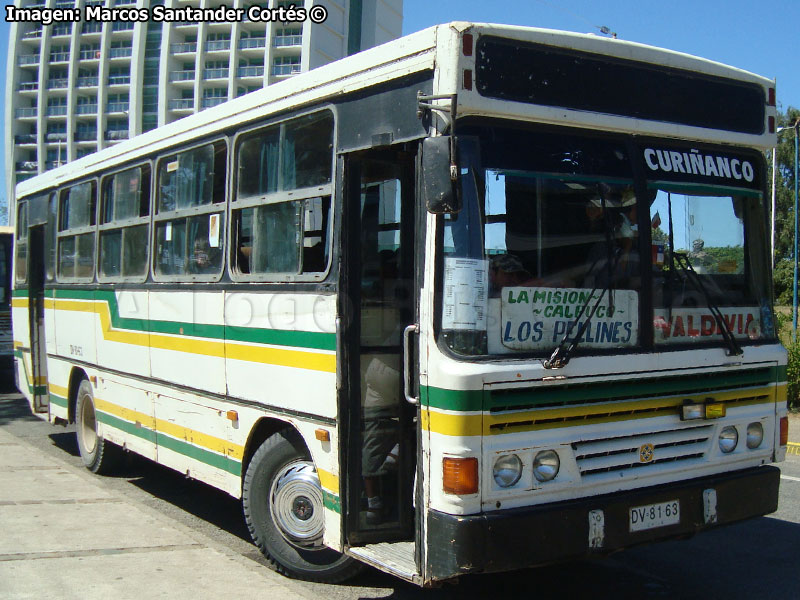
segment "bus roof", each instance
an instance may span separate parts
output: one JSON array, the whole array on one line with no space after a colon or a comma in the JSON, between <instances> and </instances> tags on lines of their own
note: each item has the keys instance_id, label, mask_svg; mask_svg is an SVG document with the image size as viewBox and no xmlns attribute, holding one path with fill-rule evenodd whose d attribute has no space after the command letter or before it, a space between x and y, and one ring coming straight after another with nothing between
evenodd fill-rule
<instances>
[{"instance_id":1,"label":"bus roof","mask_svg":"<svg viewBox=\"0 0 800 600\"><path fill-rule=\"evenodd\" d=\"M453 22L426 29L295 76L137 136L17 184L17 196L25 196L50 189L92 172L113 168L118 164L141 159L168 148L301 107L332 100L339 96L423 71L433 71L437 65L443 72L436 83L435 94L459 94L459 115L470 114L470 96L475 100L479 93L463 93L458 75L461 50L460 38L465 33L486 34L643 62L756 84L767 88L775 84L769 79L716 62L681 53L627 41L594 35L535 28L464 22ZM764 147L775 144L758 136L745 136L747 142ZM526 109L517 103L506 102L517 117L525 120ZM695 126L695 139L703 140L712 129L705 130L705 135ZM653 135L662 133L654 127ZM527 119L535 120L529 113Z\"/></svg>"}]
</instances>

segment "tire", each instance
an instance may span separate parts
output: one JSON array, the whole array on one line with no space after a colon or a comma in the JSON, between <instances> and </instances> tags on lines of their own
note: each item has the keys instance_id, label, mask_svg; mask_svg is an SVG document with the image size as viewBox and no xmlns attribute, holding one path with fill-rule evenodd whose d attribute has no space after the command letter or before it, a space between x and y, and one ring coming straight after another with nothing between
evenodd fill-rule
<instances>
[{"instance_id":1,"label":"tire","mask_svg":"<svg viewBox=\"0 0 800 600\"><path fill-rule=\"evenodd\" d=\"M324 517L322 491L316 471L307 449L297 433L290 429L275 434L262 443L248 465L243 484L243 506L246 522L253 540L267 559L271 568L284 575L299 579L328 583L337 583L352 577L362 569L362 565L353 559L323 545Z\"/></svg>"},{"instance_id":2,"label":"tire","mask_svg":"<svg viewBox=\"0 0 800 600\"><path fill-rule=\"evenodd\" d=\"M92 387L89 381L84 379L80 384L77 395L76 413L76 435L79 452L84 465L91 471L98 474L107 474L114 470L119 463L121 452L120 448L105 440L97 434L97 422Z\"/></svg>"}]
</instances>

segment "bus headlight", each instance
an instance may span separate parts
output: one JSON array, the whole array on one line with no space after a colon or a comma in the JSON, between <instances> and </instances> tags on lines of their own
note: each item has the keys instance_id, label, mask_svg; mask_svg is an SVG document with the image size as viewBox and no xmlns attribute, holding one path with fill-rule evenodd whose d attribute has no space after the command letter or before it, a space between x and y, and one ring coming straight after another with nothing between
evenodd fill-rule
<instances>
[{"instance_id":1,"label":"bus headlight","mask_svg":"<svg viewBox=\"0 0 800 600\"><path fill-rule=\"evenodd\" d=\"M520 479L522 472L522 460L515 454L508 454L499 457L496 461L493 468L493 476L496 483L501 487L506 488L515 485Z\"/></svg>"},{"instance_id":2,"label":"bus headlight","mask_svg":"<svg viewBox=\"0 0 800 600\"><path fill-rule=\"evenodd\" d=\"M534 459L533 466L534 477L541 482L546 482L555 478L559 472L560 464L560 460L557 453L552 450L546 450L537 453Z\"/></svg>"},{"instance_id":3,"label":"bus headlight","mask_svg":"<svg viewBox=\"0 0 800 600\"><path fill-rule=\"evenodd\" d=\"M724 453L730 453L735 449L738 443L738 432L734 426L728 426L723 428L719 436L719 444L720 450Z\"/></svg>"},{"instance_id":4,"label":"bus headlight","mask_svg":"<svg viewBox=\"0 0 800 600\"><path fill-rule=\"evenodd\" d=\"M746 444L749 449L754 449L759 447L763 440L764 433L762 424L759 422L753 422L748 425L747 430Z\"/></svg>"}]
</instances>

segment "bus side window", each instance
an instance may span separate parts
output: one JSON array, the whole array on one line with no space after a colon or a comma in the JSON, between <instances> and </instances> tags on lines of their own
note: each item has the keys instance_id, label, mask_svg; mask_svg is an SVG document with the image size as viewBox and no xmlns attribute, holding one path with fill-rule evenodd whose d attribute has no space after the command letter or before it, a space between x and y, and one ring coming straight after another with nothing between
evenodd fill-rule
<instances>
[{"instance_id":1,"label":"bus side window","mask_svg":"<svg viewBox=\"0 0 800 600\"><path fill-rule=\"evenodd\" d=\"M27 280L27 247L28 233L27 202L21 202L18 207L17 226L17 235L15 244L16 248L15 277L17 283L25 283Z\"/></svg>"},{"instance_id":2,"label":"bus side window","mask_svg":"<svg viewBox=\"0 0 800 600\"><path fill-rule=\"evenodd\" d=\"M150 165L143 165L113 175L104 179L102 189L101 222L100 226L98 275L101 280L118 280L128 278L143 279L147 273L147 256L149 247Z\"/></svg>"},{"instance_id":3,"label":"bus side window","mask_svg":"<svg viewBox=\"0 0 800 600\"><path fill-rule=\"evenodd\" d=\"M157 277L166 277L171 279L208 280L218 280L223 268L223 251L225 226L224 213L227 153L227 144L222 140L166 157L159 161L157 185L158 200L155 227L154 272Z\"/></svg>"},{"instance_id":4,"label":"bus side window","mask_svg":"<svg viewBox=\"0 0 800 600\"><path fill-rule=\"evenodd\" d=\"M62 190L60 196L59 227L57 249L57 274L59 280L77 279L87 281L94 278L94 256L97 183L93 180Z\"/></svg>"},{"instance_id":5,"label":"bus side window","mask_svg":"<svg viewBox=\"0 0 800 600\"><path fill-rule=\"evenodd\" d=\"M323 111L264 128L244 137L237 145L237 184L232 213L235 251L232 256L233 273L263 279L289 280L307 274L318 280L327 269L330 243L329 236L333 163L333 118L330 112Z\"/></svg>"}]
</instances>

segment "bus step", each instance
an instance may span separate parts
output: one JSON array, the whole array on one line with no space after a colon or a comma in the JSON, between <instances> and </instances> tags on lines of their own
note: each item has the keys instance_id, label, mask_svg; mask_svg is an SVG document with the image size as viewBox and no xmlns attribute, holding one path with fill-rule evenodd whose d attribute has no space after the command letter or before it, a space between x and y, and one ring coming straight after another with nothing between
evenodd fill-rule
<instances>
[{"instance_id":1,"label":"bus step","mask_svg":"<svg viewBox=\"0 0 800 600\"><path fill-rule=\"evenodd\" d=\"M413 541L406 542L380 543L348 548L347 553L368 564L391 574L411 582L419 583L421 579L415 563L415 545Z\"/></svg>"}]
</instances>

